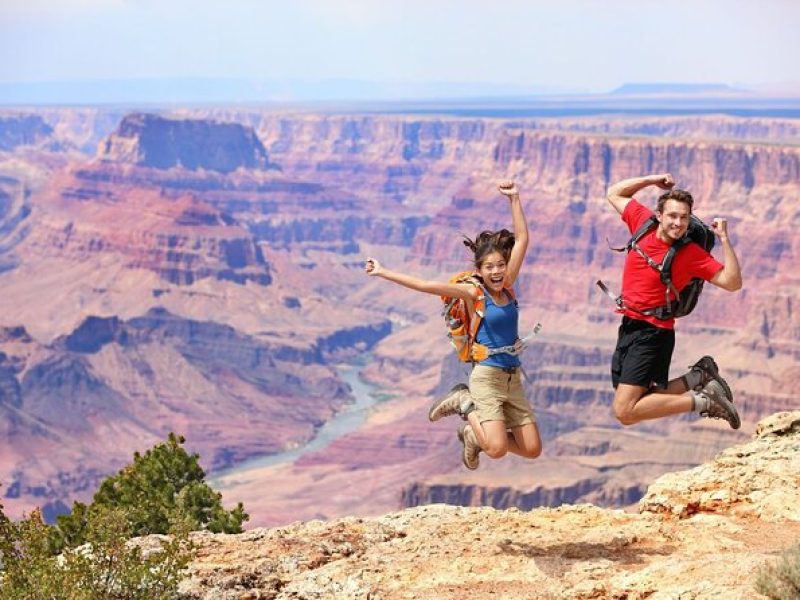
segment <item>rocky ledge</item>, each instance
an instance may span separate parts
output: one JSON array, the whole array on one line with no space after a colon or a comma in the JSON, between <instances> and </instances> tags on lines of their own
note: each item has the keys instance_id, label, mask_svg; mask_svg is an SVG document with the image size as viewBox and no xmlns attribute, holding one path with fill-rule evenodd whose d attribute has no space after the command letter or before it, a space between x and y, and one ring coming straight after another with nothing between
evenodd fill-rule
<instances>
[{"instance_id":1,"label":"rocky ledge","mask_svg":"<svg viewBox=\"0 0 800 600\"><path fill-rule=\"evenodd\" d=\"M760 422L752 441L723 452L712 462L684 472L665 475L655 482L639 504L639 513L603 509L587 504L524 511L430 505L374 518L346 518L328 522L314 521L270 529L255 529L239 535L195 534L199 552L181 586L184 599L452 599L488 597L508 599L706 599L725 600L758 598L754 585L757 569L796 541L800 535L800 411L779 413ZM155 536L140 541L149 547L159 544Z\"/></svg>"}]
</instances>

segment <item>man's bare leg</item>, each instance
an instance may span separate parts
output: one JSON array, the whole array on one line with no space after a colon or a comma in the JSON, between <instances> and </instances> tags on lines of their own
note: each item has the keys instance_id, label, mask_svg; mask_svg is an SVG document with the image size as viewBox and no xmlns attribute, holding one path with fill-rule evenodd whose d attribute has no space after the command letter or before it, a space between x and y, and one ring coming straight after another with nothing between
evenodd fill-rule
<instances>
[{"instance_id":1,"label":"man's bare leg","mask_svg":"<svg viewBox=\"0 0 800 600\"><path fill-rule=\"evenodd\" d=\"M679 392L679 385L685 387L683 383L679 384L674 380L669 383L666 391L649 393L649 388L627 384L619 384L616 391L613 406L614 413L620 422L625 425L631 425L642 421L655 419L693 411L694 403L691 393Z\"/></svg>"}]
</instances>

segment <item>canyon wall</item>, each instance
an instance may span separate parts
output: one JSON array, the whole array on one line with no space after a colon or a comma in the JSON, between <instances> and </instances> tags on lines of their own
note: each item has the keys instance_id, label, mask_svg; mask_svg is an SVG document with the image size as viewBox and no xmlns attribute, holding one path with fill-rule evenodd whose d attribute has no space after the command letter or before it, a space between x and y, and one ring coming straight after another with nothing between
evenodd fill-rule
<instances>
[{"instance_id":1,"label":"canyon wall","mask_svg":"<svg viewBox=\"0 0 800 600\"><path fill-rule=\"evenodd\" d=\"M698 464L742 437L763 414L792 407L799 370L800 327L794 304L799 278L792 268L800 248L791 226L799 221L800 155L795 120L716 117L514 119L388 114L297 114L238 109L200 109L119 115L65 109L12 118L23 130L0 156L0 312L6 333L0 342L0 386L6 431L1 476L11 511L27 509L44 498L57 508L89 493L124 457L173 430L185 434L211 471L304 443L347 402L348 392L329 365L336 360L368 357L362 375L383 387L388 399L376 405L360 431L344 436L290 468L266 469L246 485L227 481L225 498L243 499L258 524L377 511L438 501L523 507L587 500L614 506L633 503L653 478L668 470ZM725 431L722 424L683 418L645 424L622 432L611 414L608 370L618 316L593 283L599 277L618 289L624 259L605 246L627 240L625 229L603 196L612 181L655 171L668 171L696 197L696 213L706 220L725 215L742 264L746 287L735 295L708 286L695 313L679 324L676 373L705 353L715 354L734 389L744 424L742 432ZM527 395L536 409L545 442L545 456L534 464L515 460L487 461L475 475L462 473L452 423L429 425L424 417L431 399L467 375L463 366L453 362L439 317L440 302L364 276L362 259L371 254L391 267L438 279L469 266L461 235L509 225L507 203L494 189L496 179L518 181L531 233L531 246L518 284L524 330L541 320L545 328L524 356ZM336 490L360 486L374 493L341 495ZM71 416L54 419L64 401ZM656 193L644 191L641 200L651 206ZM12 451L22 435L35 441ZM92 449L108 448L108 461Z\"/></svg>"}]
</instances>

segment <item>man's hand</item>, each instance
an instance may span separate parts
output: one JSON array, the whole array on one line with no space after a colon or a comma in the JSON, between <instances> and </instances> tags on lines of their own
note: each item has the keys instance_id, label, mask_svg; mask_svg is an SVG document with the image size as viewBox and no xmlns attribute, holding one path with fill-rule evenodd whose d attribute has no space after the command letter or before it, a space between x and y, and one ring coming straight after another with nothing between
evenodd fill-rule
<instances>
[{"instance_id":1,"label":"man's hand","mask_svg":"<svg viewBox=\"0 0 800 600\"><path fill-rule=\"evenodd\" d=\"M727 219L721 218L714 218L712 226L714 232L720 239L722 242L728 238L727 225Z\"/></svg>"},{"instance_id":2,"label":"man's hand","mask_svg":"<svg viewBox=\"0 0 800 600\"><path fill-rule=\"evenodd\" d=\"M368 275L373 276L379 275L383 268L379 261L375 259L371 258L367 258L365 264L365 271Z\"/></svg>"},{"instance_id":3,"label":"man's hand","mask_svg":"<svg viewBox=\"0 0 800 600\"><path fill-rule=\"evenodd\" d=\"M635 194L641 190L653 185L663 190L669 190L673 188L675 183L670 173L662 173L626 179L618 182L609 187L607 193L607 199L619 214L623 214L624 210Z\"/></svg>"},{"instance_id":4,"label":"man's hand","mask_svg":"<svg viewBox=\"0 0 800 600\"><path fill-rule=\"evenodd\" d=\"M673 188L675 184L673 177L668 172L663 174L655 175L654 174L652 183L661 189L665 190L669 190Z\"/></svg>"},{"instance_id":5,"label":"man's hand","mask_svg":"<svg viewBox=\"0 0 800 600\"><path fill-rule=\"evenodd\" d=\"M723 253L723 268L714 275L709 281L714 285L728 291L736 291L742 288L742 279L741 270L735 252L728 236L727 225L727 220L722 218L714 218L713 225L713 229L715 233L720 239Z\"/></svg>"},{"instance_id":6,"label":"man's hand","mask_svg":"<svg viewBox=\"0 0 800 600\"><path fill-rule=\"evenodd\" d=\"M498 184L498 190L504 195L511 199L516 196L517 197L519 196L519 192L514 182L512 181L503 181Z\"/></svg>"}]
</instances>

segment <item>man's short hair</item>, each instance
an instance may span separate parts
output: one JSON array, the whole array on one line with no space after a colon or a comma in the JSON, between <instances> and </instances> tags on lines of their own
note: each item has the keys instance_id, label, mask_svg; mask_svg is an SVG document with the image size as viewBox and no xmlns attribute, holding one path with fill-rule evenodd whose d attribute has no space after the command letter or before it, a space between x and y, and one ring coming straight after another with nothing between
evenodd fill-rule
<instances>
[{"instance_id":1,"label":"man's short hair","mask_svg":"<svg viewBox=\"0 0 800 600\"><path fill-rule=\"evenodd\" d=\"M692 212L693 202L693 197L689 192L679 189L673 189L658 197L656 212L663 213L664 204L669 200L674 200L688 205L690 214Z\"/></svg>"}]
</instances>

